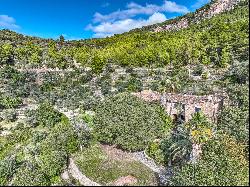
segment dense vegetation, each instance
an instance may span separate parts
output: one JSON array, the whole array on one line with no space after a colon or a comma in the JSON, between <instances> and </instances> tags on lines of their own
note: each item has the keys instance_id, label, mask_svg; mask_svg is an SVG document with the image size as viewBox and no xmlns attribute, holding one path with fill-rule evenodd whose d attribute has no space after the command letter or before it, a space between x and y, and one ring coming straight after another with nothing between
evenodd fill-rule
<instances>
[{"instance_id":1,"label":"dense vegetation","mask_svg":"<svg viewBox=\"0 0 250 187\"><path fill-rule=\"evenodd\" d=\"M123 95L118 95L106 100L98 106L96 110L95 127L94 127L99 140L102 142L112 144L116 144L117 146L130 151L143 150L147 146L148 142L153 141L155 139L163 137L163 132L167 133L168 129L163 129L171 127L171 123L167 115L164 115L164 111L158 106L151 106L145 102L133 96L126 95L122 94Z\"/></svg>"},{"instance_id":2,"label":"dense vegetation","mask_svg":"<svg viewBox=\"0 0 250 187\"><path fill-rule=\"evenodd\" d=\"M68 156L79 148L80 144L78 135L73 127L66 119L61 121L56 118L52 118L46 119L46 115L42 120L50 120L50 122L45 124L48 126L44 129L43 123L38 123L38 126L30 126L19 122L16 127L13 129L11 134L5 138L1 138L0 157L1 158L0 165L1 174L0 179L2 185L8 184L11 180L12 185L48 185L60 183L60 173L64 170L67 165ZM35 111L37 116L41 116L49 110L54 113L57 113L50 107L45 108L43 104ZM55 125L53 126L49 123L51 123Z\"/></svg>"},{"instance_id":3,"label":"dense vegetation","mask_svg":"<svg viewBox=\"0 0 250 187\"><path fill-rule=\"evenodd\" d=\"M249 24L247 3L237 7L233 10L203 21L201 23L192 25L186 29L184 29L174 32L163 32L159 33L145 32L132 32L108 38L84 41L60 42L39 40L20 36L8 31L2 31L2 35L11 37L3 37L4 43L0 44L0 60L1 64L15 64L20 67L40 67L44 65L53 68L57 67L62 68L75 67L76 63L82 66L89 66L98 74L106 64L109 63L118 64L122 66L137 66L162 67L169 65L180 66L190 64L199 64L212 65L218 67L225 67L236 59L243 60L248 58L248 28ZM16 38L22 40L21 44L14 45Z\"/></svg>"},{"instance_id":4,"label":"dense vegetation","mask_svg":"<svg viewBox=\"0 0 250 187\"><path fill-rule=\"evenodd\" d=\"M45 39L26 36L7 30L0 31L0 185L79 185L79 181L73 179L63 180L61 174L69 169L69 160L74 158L79 169L91 179L106 185L125 175L131 175L138 179L136 185L156 185L156 178L151 170L138 161L119 158L105 151L105 146L127 154L137 151L142 151L159 165L167 166L172 173L163 185L249 185L249 171L249 68L249 14L248 1L243 0L235 9L191 25L185 29L155 33L151 32L148 27L108 38L74 41L65 41L61 36L59 40ZM212 122L201 112L195 113L189 122L173 122L158 103L148 103L132 95L131 92L137 92L148 89L162 93L166 92L202 95L227 93L228 99L219 114L217 122ZM191 20L194 15L187 15Z\"/></svg>"}]
</instances>

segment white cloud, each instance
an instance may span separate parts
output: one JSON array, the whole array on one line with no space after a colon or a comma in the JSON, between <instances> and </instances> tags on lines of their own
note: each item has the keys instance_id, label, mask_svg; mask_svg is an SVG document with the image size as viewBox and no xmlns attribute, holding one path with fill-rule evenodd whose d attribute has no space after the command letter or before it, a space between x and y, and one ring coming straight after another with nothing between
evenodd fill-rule
<instances>
[{"instance_id":1,"label":"white cloud","mask_svg":"<svg viewBox=\"0 0 250 187\"><path fill-rule=\"evenodd\" d=\"M101 7L105 8L110 6L110 3L106 2L102 4Z\"/></svg>"},{"instance_id":2,"label":"white cloud","mask_svg":"<svg viewBox=\"0 0 250 187\"><path fill-rule=\"evenodd\" d=\"M0 15L0 28L8 29L12 29L16 30L14 29L18 29L20 28L16 23L15 19L7 15Z\"/></svg>"},{"instance_id":3,"label":"white cloud","mask_svg":"<svg viewBox=\"0 0 250 187\"><path fill-rule=\"evenodd\" d=\"M191 6L193 9L197 9L210 2L212 0L197 0L196 3Z\"/></svg>"},{"instance_id":4,"label":"white cloud","mask_svg":"<svg viewBox=\"0 0 250 187\"><path fill-rule=\"evenodd\" d=\"M140 5L133 2L129 3L126 8L128 9L123 10L118 10L109 14L105 15L102 14L97 12L98 13L95 13L93 21L96 22L107 22L105 21L113 22L118 20L122 20L134 17L134 16L142 14L145 15L151 15L157 12L165 12L176 13L180 13L184 14L189 12L188 8L182 5L178 5L178 4L172 1L165 0L163 4L161 5L150 4L146 4L145 6Z\"/></svg>"},{"instance_id":5,"label":"white cloud","mask_svg":"<svg viewBox=\"0 0 250 187\"><path fill-rule=\"evenodd\" d=\"M162 22L167 20L166 16L164 14L157 12L156 12L147 19L137 19L139 20L133 19L128 19L120 20L113 22L103 22L96 26L90 25L86 28L90 30L92 30L95 34L94 33L93 37L102 37L111 36L115 34L118 34L129 31L130 30L136 28L140 28L143 26L145 26L153 24Z\"/></svg>"}]
</instances>

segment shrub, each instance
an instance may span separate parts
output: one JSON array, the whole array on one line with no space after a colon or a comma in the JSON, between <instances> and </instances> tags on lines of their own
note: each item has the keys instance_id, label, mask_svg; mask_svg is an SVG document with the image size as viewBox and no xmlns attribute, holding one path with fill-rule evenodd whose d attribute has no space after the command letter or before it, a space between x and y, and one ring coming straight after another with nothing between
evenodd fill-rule
<instances>
[{"instance_id":1,"label":"shrub","mask_svg":"<svg viewBox=\"0 0 250 187\"><path fill-rule=\"evenodd\" d=\"M11 110L13 109L4 111L3 117L4 119L5 120L9 122L13 122L17 120L17 112L16 114L15 110Z\"/></svg>"},{"instance_id":2,"label":"shrub","mask_svg":"<svg viewBox=\"0 0 250 187\"><path fill-rule=\"evenodd\" d=\"M227 133L235 137L236 140L243 143L247 143L249 140L249 112L248 110L244 110L236 107L227 107L222 110L219 116L219 119L218 130L222 130Z\"/></svg>"},{"instance_id":3,"label":"shrub","mask_svg":"<svg viewBox=\"0 0 250 187\"><path fill-rule=\"evenodd\" d=\"M201 76L204 70L204 69L203 65L199 64L197 65L196 66L193 71L193 74L196 76Z\"/></svg>"},{"instance_id":4,"label":"shrub","mask_svg":"<svg viewBox=\"0 0 250 187\"><path fill-rule=\"evenodd\" d=\"M46 149L42 151L38 158L39 160L39 165L41 169L44 173L50 177L50 179L58 175L62 172L64 168L67 164L67 156L66 152L62 151L58 151L49 149Z\"/></svg>"},{"instance_id":5,"label":"shrub","mask_svg":"<svg viewBox=\"0 0 250 187\"><path fill-rule=\"evenodd\" d=\"M207 72L203 72L201 75L203 79L208 79L209 77L209 73Z\"/></svg>"},{"instance_id":6,"label":"shrub","mask_svg":"<svg viewBox=\"0 0 250 187\"><path fill-rule=\"evenodd\" d=\"M18 105L22 104L22 100L20 98L16 98L9 96L3 95L1 92L0 94L0 109L3 108L8 109L12 108L16 108Z\"/></svg>"},{"instance_id":7,"label":"shrub","mask_svg":"<svg viewBox=\"0 0 250 187\"><path fill-rule=\"evenodd\" d=\"M0 160L0 185L2 186L7 185L18 166L18 163L15 157L8 157L2 160Z\"/></svg>"},{"instance_id":8,"label":"shrub","mask_svg":"<svg viewBox=\"0 0 250 187\"><path fill-rule=\"evenodd\" d=\"M35 166L31 163L24 163L17 171L14 176L12 181L12 185L17 186L46 186L50 185L49 179L48 178L45 173L42 173L37 166Z\"/></svg>"},{"instance_id":9,"label":"shrub","mask_svg":"<svg viewBox=\"0 0 250 187\"><path fill-rule=\"evenodd\" d=\"M147 144L155 139L163 136L162 128L165 126L165 122L159 112L159 108L153 105L151 105L134 96L129 95L125 93L123 94L119 94L113 97L108 98L97 106L96 111L96 115L94 119L95 126L94 127L94 131L97 135L97 138L102 142L114 144L126 150L133 151L142 150L146 148Z\"/></svg>"},{"instance_id":10,"label":"shrub","mask_svg":"<svg viewBox=\"0 0 250 187\"><path fill-rule=\"evenodd\" d=\"M127 86L127 90L131 92L135 92L142 91L143 84L142 83L139 79L133 77L131 78L130 78L127 84L128 84Z\"/></svg>"},{"instance_id":11,"label":"shrub","mask_svg":"<svg viewBox=\"0 0 250 187\"><path fill-rule=\"evenodd\" d=\"M149 157L153 159L159 164L165 164L165 157L163 152L160 146L160 142L158 141L153 141L155 142L151 142L146 149L146 153Z\"/></svg>"},{"instance_id":12,"label":"shrub","mask_svg":"<svg viewBox=\"0 0 250 187\"><path fill-rule=\"evenodd\" d=\"M215 138L211 140L204 146L203 150L202 159L196 164L188 164L181 168L174 171L175 174L171 180L170 185L183 186L248 186L249 182L249 175L248 162L245 156L243 151L245 146L236 142L235 139L227 135L220 135Z\"/></svg>"},{"instance_id":13,"label":"shrub","mask_svg":"<svg viewBox=\"0 0 250 187\"><path fill-rule=\"evenodd\" d=\"M77 133L76 134L75 130L71 124L67 123L59 123L58 125L51 129L51 131L46 140L43 141L41 146L43 146L43 149L51 149L56 150L65 151L68 153L72 153L78 150L80 144Z\"/></svg>"},{"instance_id":14,"label":"shrub","mask_svg":"<svg viewBox=\"0 0 250 187\"><path fill-rule=\"evenodd\" d=\"M179 126L173 133L164 139L161 143L160 147L164 155L166 164L168 163L169 165L171 162L171 165L182 164L186 162L186 161L189 157L192 150L192 144L190 135L187 129L181 126Z\"/></svg>"},{"instance_id":15,"label":"shrub","mask_svg":"<svg viewBox=\"0 0 250 187\"><path fill-rule=\"evenodd\" d=\"M48 126L52 127L56 124L60 122L61 122L62 118L63 118L63 114L54 109L52 105L46 102L40 104L38 108L34 111L30 111L26 114L29 120L27 121L31 124L33 124L33 126L39 125L44 126Z\"/></svg>"}]
</instances>

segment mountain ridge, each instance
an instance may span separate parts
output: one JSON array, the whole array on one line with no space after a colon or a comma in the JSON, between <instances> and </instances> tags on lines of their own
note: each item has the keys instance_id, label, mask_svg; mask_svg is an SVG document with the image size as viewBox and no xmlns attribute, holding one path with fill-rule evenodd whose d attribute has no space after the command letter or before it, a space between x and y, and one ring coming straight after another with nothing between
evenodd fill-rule
<instances>
[{"instance_id":1,"label":"mountain ridge","mask_svg":"<svg viewBox=\"0 0 250 187\"><path fill-rule=\"evenodd\" d=\"M197 24L203 20L212 18L212 17L227 11L229 11L235 8L235 6L239 5L241 3L245 4L249 4L248 0L212 0L211 2L205 5L198 9L194 12L185 14L185 15L174 18L161 23L159 23L147 26L143 26L142 28L136 28L124 33L120 34L115 34L115 36L133 32L144 31L160 32L165 31L173 31L187 28L188 27L192 24ZM32 40L42 40L46 41L57 40L57 39L39 37L26 35L7 29L0 29L0 40L8 38L8 36L13 34L14 33L20 37L24 38L24 39L28 38ZM70 40L68 41L75 41L98 40L98 38L88 38L90 39ZM4 37L1 37L1 32L3 33Z\"/></svg>"},{"instance_id":2,"label":"mountain ridge","mask_svg":"<svg viewBox=\"0 0 250 187\"><path fill-rule=\"evenodd\" d=\"M153 24L154 25L144 26L144 27L131 30L130 32L137 31L142 31L144 30L156 32L169 31L171 31L183 29L189 27L189 25L193 24L197 24L205 19L209 19L217 15L231 10L241 3L246 4L250 3L246 0L212 0L211 2L205 5L198 9L194 12L188 13L182 16L177 17L166 21L161 23Z\"/></svg>"}]
</instances>

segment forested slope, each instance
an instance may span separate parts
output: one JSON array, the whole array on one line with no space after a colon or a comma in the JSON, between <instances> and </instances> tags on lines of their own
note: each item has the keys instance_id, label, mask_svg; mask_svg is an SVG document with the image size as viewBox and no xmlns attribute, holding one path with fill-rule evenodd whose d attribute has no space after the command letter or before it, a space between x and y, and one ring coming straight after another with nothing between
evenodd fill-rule
<instances>
[{"instance_id":1,"label":"forested slope","mask_svg":"<svg viewBox=\"0 0 250 187\"><path fill-rule=\"evenodd\" d=\"M29 37L6 30L0 31L0 64L14 63L19 67L39 67L44 66L52 68L58 67L61 68L74 67L75 63L85 66L91 67L97 72L101 71L104 66L109 63L116 64L123 66L134 66L163 67L167 65L181 66L189 64L199 64L212 65L218 67L225 67L234 60L244 60L248 59L249 18L249 8L245 0L232 10L212 17L211 19L206 19L198 24L192 24L187 28L176 31L168 31L155 33L150 31L130 32L103 39L94 39L77 41L51 40L47 40L33 37Z\"/></svg>"}]
</instances>

